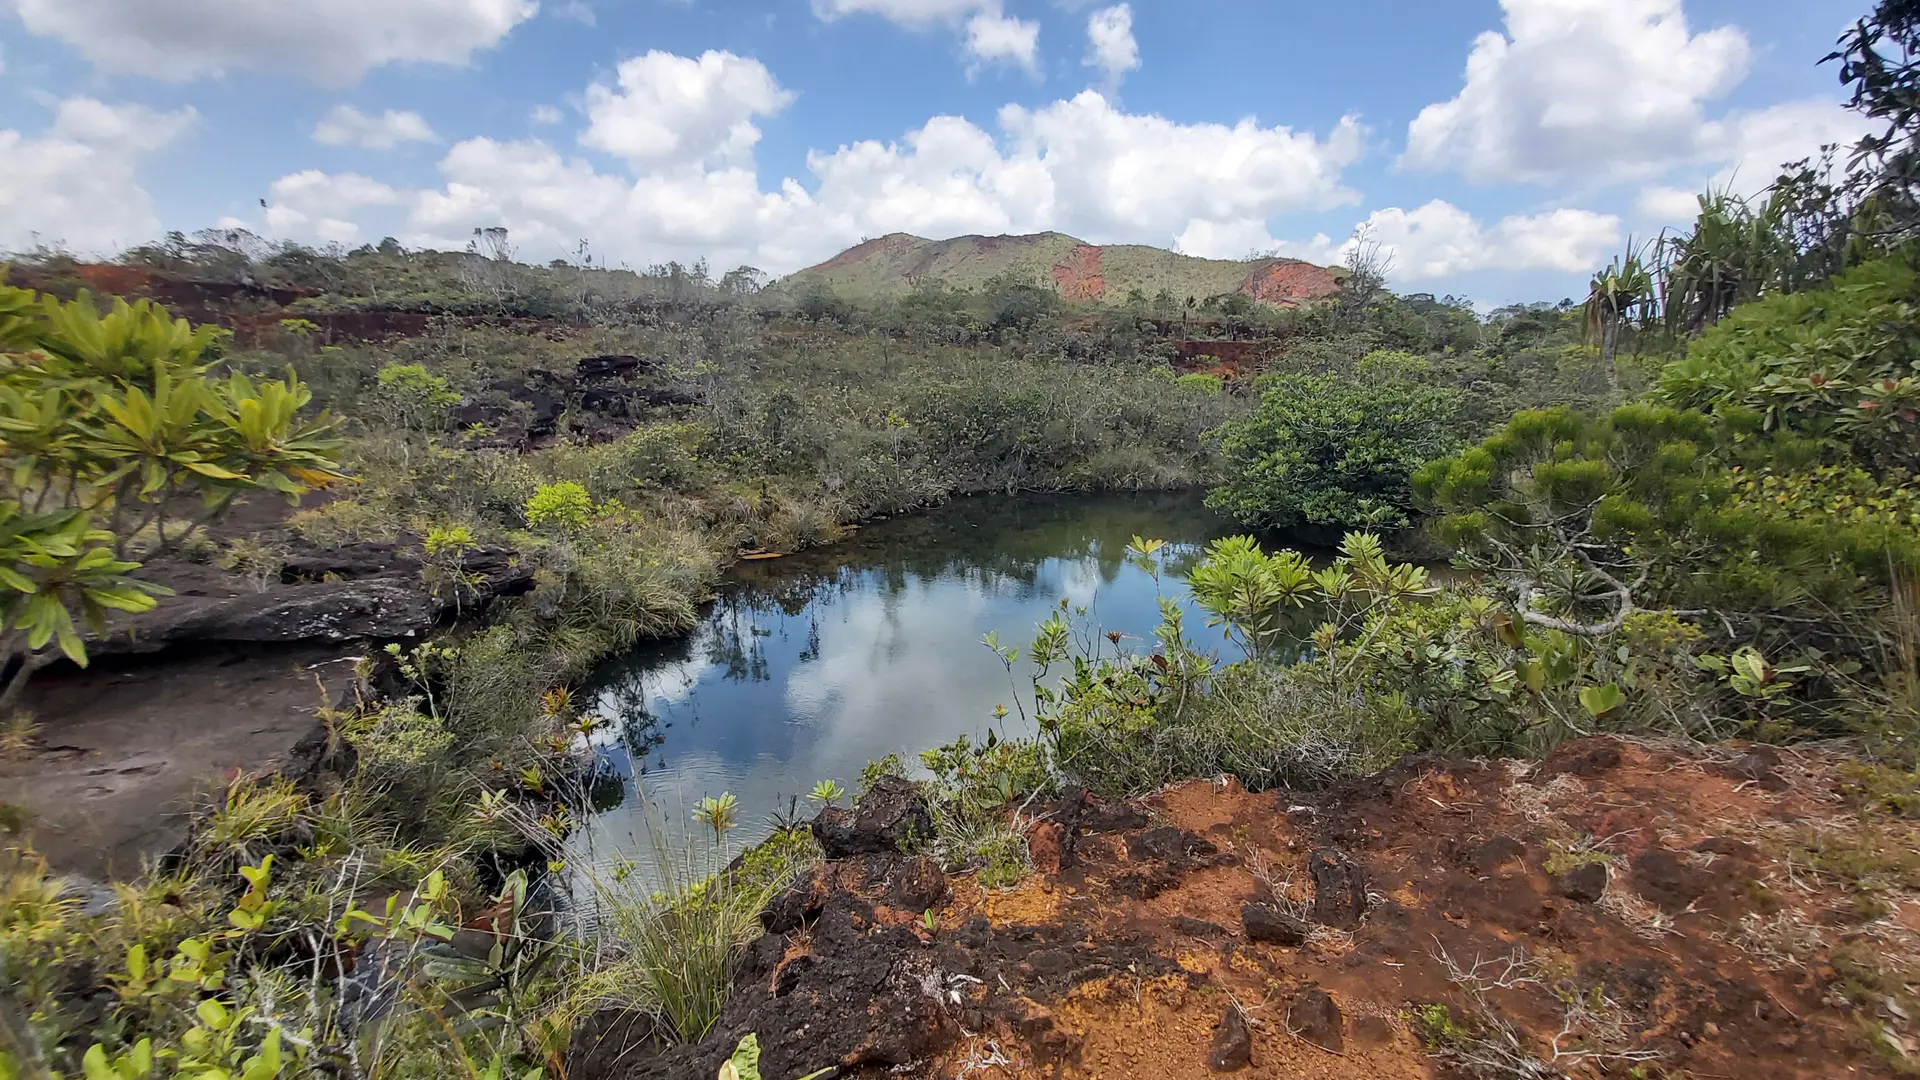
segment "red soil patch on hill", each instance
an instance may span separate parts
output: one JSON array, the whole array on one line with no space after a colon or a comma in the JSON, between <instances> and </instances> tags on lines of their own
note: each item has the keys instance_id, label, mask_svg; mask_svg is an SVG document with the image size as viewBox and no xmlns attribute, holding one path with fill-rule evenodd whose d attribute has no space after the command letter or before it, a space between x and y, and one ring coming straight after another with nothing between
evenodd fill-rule
<instances>
[{"instance_id":1,"label":"red soil patch on hill","mask_svg":"<svg viewBox=\"0 0 1920 1080\"><path fill-rule=\"evenodd\" d=\"M1069 301L1100 301L1105 297L1106 285L1102 268L1102 248L1090 245L1082 245L1074 250L1065 261L1052 267L1051 272L1063 299Z\"/></svg>"},{"instance_id":2,"label":"red soil patch on hill","mask_svg":"<svg viewBox=\"0 0 1920 1080\"><path fill-rule=\"evenodd\" d=\"M1285 306L1296 306L1299 302L1325 298L1339 292L1340 283L1334 270L1298 260L1276 260L1250 274L1240 291L1258 300Z\"/></svg>"}]
</instances>

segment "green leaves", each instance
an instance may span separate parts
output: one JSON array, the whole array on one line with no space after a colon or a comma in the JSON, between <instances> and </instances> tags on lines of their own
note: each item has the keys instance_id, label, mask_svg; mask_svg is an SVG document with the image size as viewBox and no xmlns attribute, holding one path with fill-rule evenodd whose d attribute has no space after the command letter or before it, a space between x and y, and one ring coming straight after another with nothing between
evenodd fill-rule
<instances>
[{"instance_id":1,"label":"green leaves","mask_svg":"<svg viewBox=\"0 0 1920 1080\"><path fill-rule=\"evenodd\" d=\"M1229 479L1209 494L1208 504L1248 523L1287 528L1308 524L1345 529L1407 526L1415 509L1410 477L1423 464L1459 448L1453 432L1463 400L1459 391L1426 383L1417 365L1387 354L1375 354L1362 364L1362 373L1282 374L1261 380L1262 399L1256 413L1219 431Z\"/></svg>"},{"instance_id":2,"label":"green leaves","mask_svg":"<svg viewBox=\"0 0 1920 1080\"><path fill-rule=\"evenodd\" d=\"M1611 684L1585 687L1578 692L1578 699L1583 709L1596 719L1604 719L1616 712L1626 705L1627 697L1617 685Z\"/></svg>"},{"instance_id":3,"label":"green leaves","mask_svg":"<svg viewBox=\"0 0 1920 1080\"><path fill-rule=\"evenodd\" d=\"M168 591L130 576L140 563L122 557L134 543L154 539L162 549L183 536L168 534L164 509L181 495L200 494L212 517L241 489L264 488L291 495L341 479L337 459L342 443L325 437L332 420L299 418L311 395L295 378L261 381L236 371L224 379L210 377L209 351L224 332L213 326L196 329L149 301L117 302L103 315L85 292L70 303L0 286L0 476L9 486L0 490L0 663L24 656L23 673L39 665L50 646L81 665L87 661L78 619L102 633L107 611L141 613ZM4 693L18 693L17 678Z\"/></svg>"}]
</instances>

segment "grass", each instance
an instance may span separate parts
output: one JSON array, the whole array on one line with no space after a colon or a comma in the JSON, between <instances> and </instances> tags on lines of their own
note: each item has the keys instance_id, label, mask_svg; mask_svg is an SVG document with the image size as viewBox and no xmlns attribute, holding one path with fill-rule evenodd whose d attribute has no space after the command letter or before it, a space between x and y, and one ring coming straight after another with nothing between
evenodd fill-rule
<instances>
[{"instance_id":1,"label":"grass","mask_svg":"<svg viewBox=\"0 0 1920 1080\"><path fill-rule=\"evenodd\" d=\"M760 911L819 860L819 850L806 830L783 830L745 855L737 869L725 868L725 829L716 829L707 841L690 836L679 850L670 850L666 827L647 814L647 828L655 888L639 889L595 872L588 877L599 919L599 957L568 991L561 1015L580 1018L597 1008L612 1006L637 1010L654 1017L658 1029L678 1042L697 1042L713 1028L731 993L730 967L739 950L761 934Z\"/></svg>"}]
</instances>

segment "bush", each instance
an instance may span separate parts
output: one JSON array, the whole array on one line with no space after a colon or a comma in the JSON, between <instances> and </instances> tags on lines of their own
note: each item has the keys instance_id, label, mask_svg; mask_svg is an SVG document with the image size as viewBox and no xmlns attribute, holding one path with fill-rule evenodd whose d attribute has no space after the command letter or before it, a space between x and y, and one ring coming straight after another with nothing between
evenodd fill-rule
<instances>
[{"instance_id":1,"label":"bush","mask_svg":"<svg viewBox=\"0 0 1920 1080\"><path fill-rule=\"evenodd\" d=\"M584 529L591 518L594 506L592 496L584 486L574 481L559 481L541 485L527 501L525 511L528 524L536 528L550 528L565 531Z\"/></svg>"},{"instance_id":2,"label":"bush","mask_svg":"<svg viewBox=\"0 0 1920 1080\"><path fill-rule=\"evenodd\" d=\"M1418 467L1457 449L1456 423L1461 399L1459 392L1426 382L1424 363L1403 354L1375 353L1362 362L1356 374L1280 374L1261 379L1261 402L1255 414L1220 430L1227 480L1209 494L1208 504L1248 523L1286 529L1308 524L1337 529L1407 526L1415 509L1410 477Z\"/></svg>"}]
</instances>

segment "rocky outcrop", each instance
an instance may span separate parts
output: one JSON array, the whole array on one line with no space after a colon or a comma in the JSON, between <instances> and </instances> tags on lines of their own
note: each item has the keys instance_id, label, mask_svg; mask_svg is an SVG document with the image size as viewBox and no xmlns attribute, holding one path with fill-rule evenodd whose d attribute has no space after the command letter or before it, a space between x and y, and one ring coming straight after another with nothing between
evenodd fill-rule
<instances>
[{"instance_id":1,"label":"rocky outcrop","mask_svg":"<svg viewBox=\"0 0 1920 1080\"><path fill-rule=\"evenodd\" d=\"M154 610L117 624L110 634L88 645L93 655L151 653L186 644L329 644L360 640L392 640L416 637L453 618L481 611L496 598L524 593L533 587L533 572L511 550L478 548L464 556L460 569L470 577L458 588L431 589L426 582L418 547L364 543L333 549L299 547L286 561L282 583L260 592L228 597L178 596L162 600Z\"/></svg>"},{"instance_id":2,"label":"rocky outcrop","mask_svg":"<svg viewBox=\"0 0 1920 1080\"><path fill-rule=\"evenodd\" d=\"M653 409L696 404L699 398L663 381L660 362L631 355L602 355L581 359L570 374L535 369L525 375L497 380L453 409L449 417L456 431L479 430L471 445L527 446L558 435L564 420L570 433L592 439L611 438L631 429Z\"/></svg>"},{"instance_id":3,"label":"rocky outcrop","mask_svg":"<svg viewBox=\"0 0 1920 1080\"><path fill-rule=\"evenodd\" d=\"M812 832L828 858L842 858L851 856L904 851L915 843L928 841L934 833L924 794L918 784L896 776L883 776L860 799L852 812L829 806L817 815L811 826Z\"/></svg>"}]
</instances>

